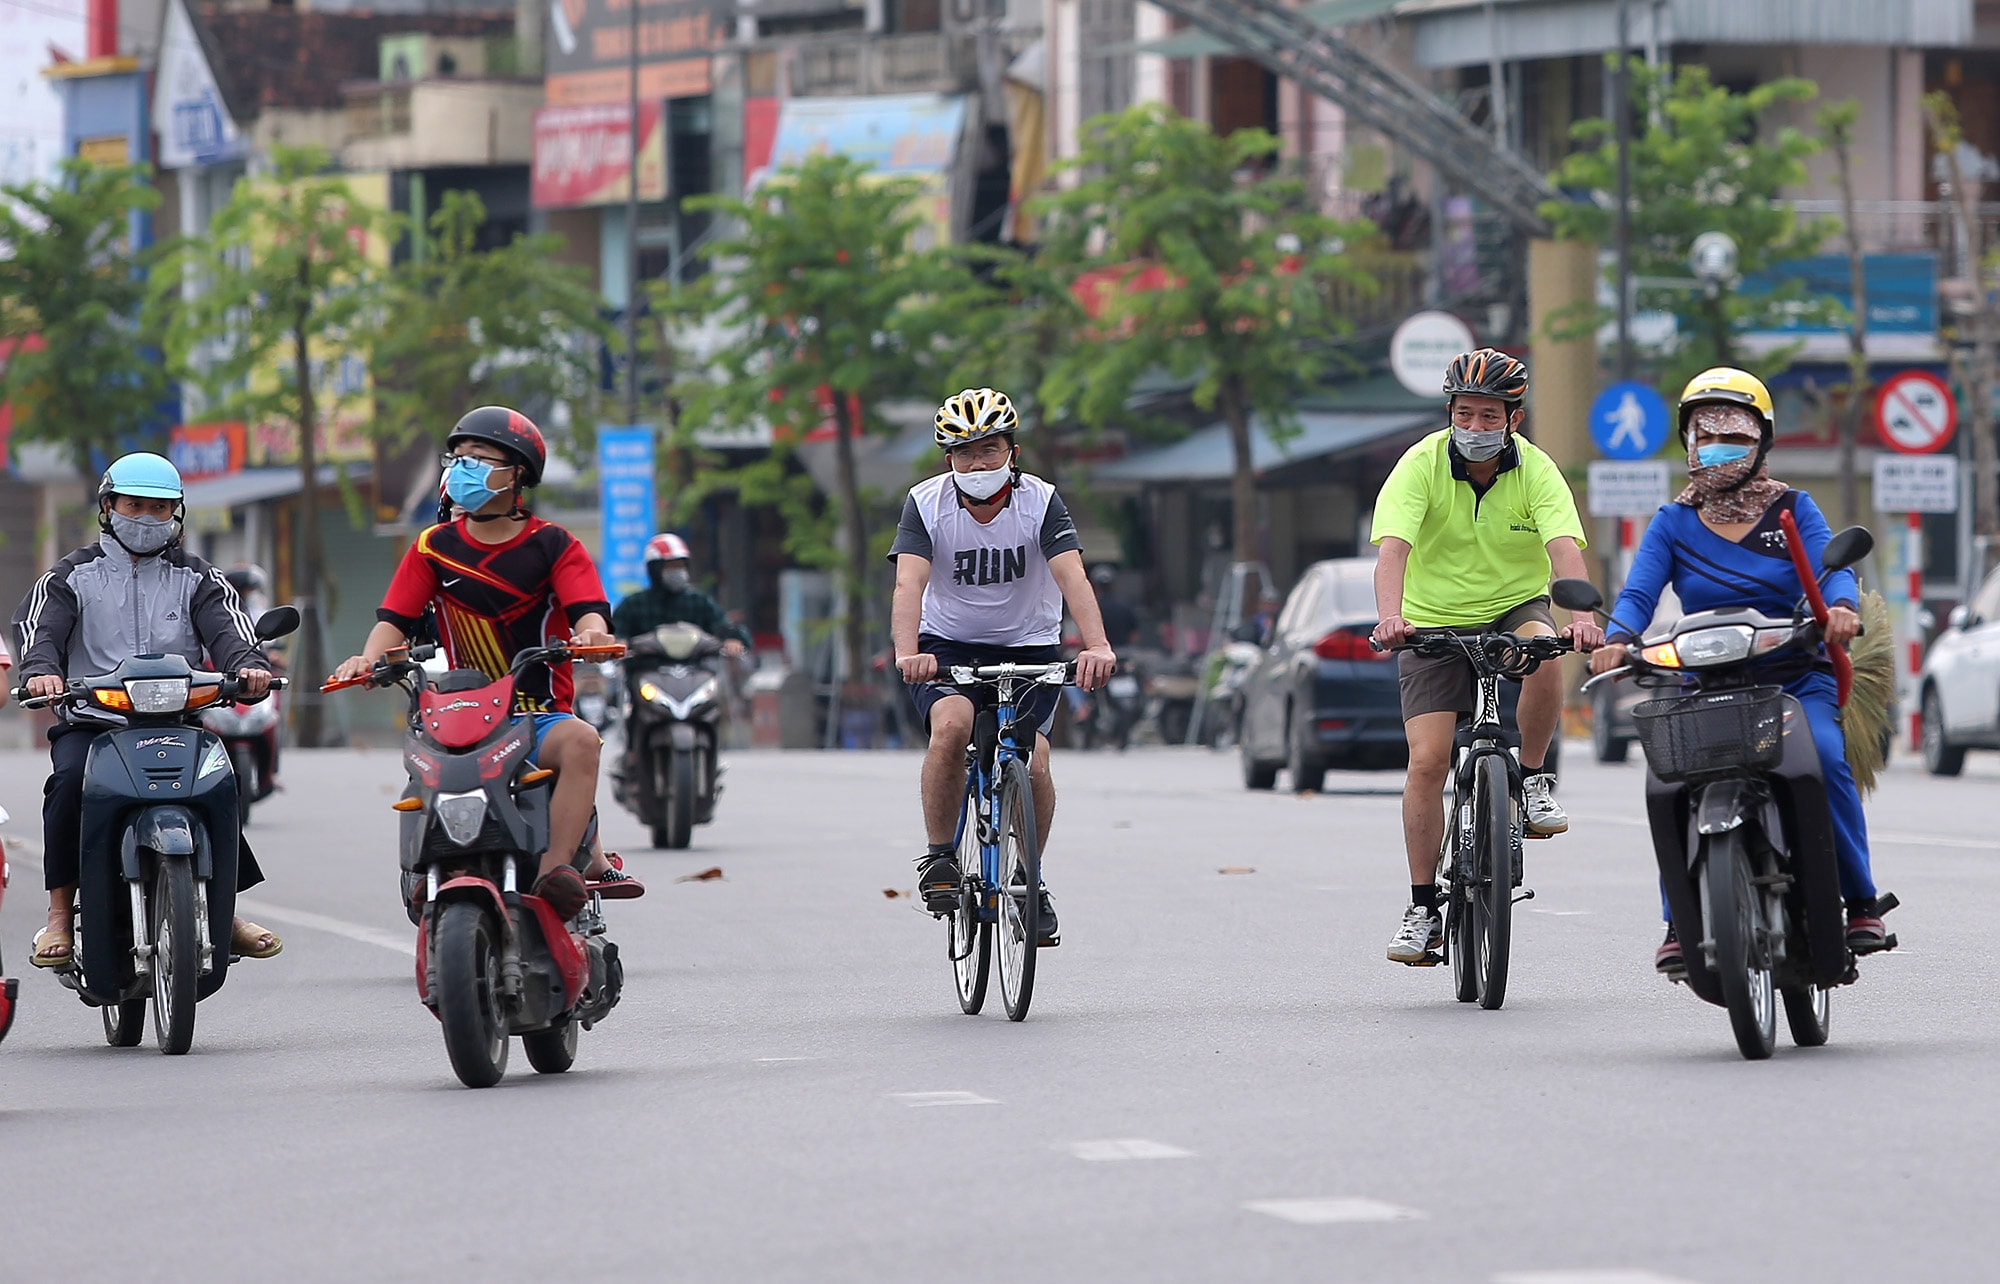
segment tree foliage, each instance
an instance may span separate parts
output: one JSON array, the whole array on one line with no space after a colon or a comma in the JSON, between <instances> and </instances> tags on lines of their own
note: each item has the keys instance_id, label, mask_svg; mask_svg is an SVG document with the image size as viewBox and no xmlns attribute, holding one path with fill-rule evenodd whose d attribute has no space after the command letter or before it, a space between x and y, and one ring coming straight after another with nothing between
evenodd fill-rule
<instances>
[{"instance_id":1,"label":"tree foliage","mask_svg":"<svg viewBox=\"0 0 2000 1284\"><path fill-rule=\"evenodd\" d=\"M1743 365L1742 332L1778 329L1788 319L1831 319L1838 305L1808 293L1802 280L1783 280L1767 292L1745 290L1730 282L1711 290L1693 288L1688 262L1693 240L1704 231L1725 231L1737 243L1740 276L1750 276L1814 253L1838 225L1833 219L1801 219L1783 195L1807 182L1806 160L1820 149L1820 140L1791 124L1772 125L1787 105L1809 101L1818 94L1813 82L1793 77L1771 80L1740 93L1713 83L1701 64L1654 70L1636 58L1631 62L1630 265L1636 280L1635 311L1672 314L1677 340L1658 356L1660 386L1675 393L1692 374L1714 365ZM1559 238L1613 243L1617 160L1614 121L1597 117L1573 125L1572 137L1585 146L1568 156L1553 178L1557 186L1591 198L1543 205ZM1558 318L1559 338L1608 325L1616 309L1594 305ZM1791 353L1781 350L1758 357L1760 369L1784 365Z\"/></svg>"},{"instance_id":2,"label":"tree foliage","mask_svg":"<svg viewBox=\"0 0 2000 1284\"><path fill-rule=\"evenodd\" d=\"M0 316L0 338L14 341L0 374L0 401L12 402L15 433L22 439L65 445L81 470L90 470L92 454L111 455L156 417L170 389L158 363L140 340L137 328L146 289L144 272L152 255L132 250L133 216L158 204L142 167L104 167L73 158L65 162L59 180L0 188ZM32 350L24 344L30 336L39 336L40 348Z\"/></svg>"},{"instance_id":3,"label":"tree foliage","mask_svg":"<svg viewBox=\"0 0 2000 1284\"><path fill-rule=\"evenodd\" d=\"M952 388L987 385L1007 392L1022 416L1021 449L1026 468L1053 482L1060 476L1065 448L1079 426L1067 404L1050 400L1067 392L1059 380L1078 347L1089 341L1091 320L1074 289L1078 267L1014 249L983 251L970 260L978 267L949 311L958 330L957 357L946 383Z\"/></svg>"},{"instance_id":4,"label":"tree foliage","mask_svg":"<svg viewBox=\"0 0 2000 1284\"><path fill-rule=\"evenodd\" d=\"M567 406L572 422L589 423L597 393L598 345L612 335L586 271L560 259L562 238L548 234L517 237L503 247L481 250L476 242L487 211L476 193L450 191L429 218L419 251L397 267L384 282L381 309L385 322L373 338L377 435L399 444L428 436L437 438L468 409L483 404L542 407L553 403Z\"/></svg>"},{"instance_id":5,"label":"tree foliage","mask_svg":"<svg viewBox=\"0 0 2000 1284\"><path fill-rule=\"evenodd\" d=\"M1193 380L1196 405L1219 413L1229 428L1234 457L1234 547L1237 561L1256 561L1258 528L1250 433L1253 414L1276 439L1295 431L1294 402L1335 365L1331 342L1344 326L1329 304L1332 285L1367 283L1346 250L1376 233L1371 224L1340 222L1320 214L1305 183L1275 169L1278 139L1251 128L1225 136L1158 103L1088 122L1073 166L1078 182L1044 199L1044 263L1058 272L1094 273L1093 341L1071 344L1038 390L1046 402L1072 409L1086 424L1118 422L1139 379L1156 369Z\"/></svg>"},{"instance_id":6,"label":"tree foliage","mask_svg":"<svg viewBox=\"0 0 2000 1284\"><path fill-rule=\"evenodd\" d=\"M932 398L952 322L943 300L962 296L964 276L942 252L911 250L918 183L872 175L866 166L840 155L821 155L781 172L747 200L707 196L689 205L710 210L737 229L711 249L718 269L684 292L656 291L653 305L683 325L704 324L727 337L702 368L682 371L673 391L681 410L674 440L689 447L700 430L740 431L768 425L773 439L769 453L742 467L702 469L680 499L684 507L717 490L738 490L746 503L774 503L787 525L787 549L803 563L837 571L847 591L844 624L850 667L867 654L868 618L885 543L871 536L870 516L879 497L864 494L857 476L856 441L895 430L880 412L884 398ZM798 453L810 433L832 426L836 509L829 516L818 503L811 481L797 470Z\"/></svg>"}]
</instances>

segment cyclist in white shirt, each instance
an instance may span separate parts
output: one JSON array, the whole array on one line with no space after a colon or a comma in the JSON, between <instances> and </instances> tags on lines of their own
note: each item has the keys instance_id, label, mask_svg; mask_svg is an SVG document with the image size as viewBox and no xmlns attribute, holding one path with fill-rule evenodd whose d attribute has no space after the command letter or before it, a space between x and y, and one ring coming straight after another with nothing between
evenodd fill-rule
<instances>
[{"instance_id":1,"label":"cyclist in white shirt","mask_svg":"<svg viewBox=\"0 0 2000 1284\"><path fill-rule=\"evenodd\" d=\"M1047 663L1060 659L1061 619L1065 603L1086 645L1077 658L1077 684L1092 691L1106 683L1115 665L1073 521L1054 486L1018 467L1018 413L1004 393L980 387L947 398L935 417L935 439L950 469L911 488L889 556L897 567L891 626L897 666L930 733L920 784L928 847L919 861L919 891L932 913L950 912L961 878L953 844L964 786L964 755L974 727L975 699L939 677L954 664ZM1056 805L1047 738L1059 699L1057 687L1035 686L1016 705L1021 723L1038 728L1029 763L1038 833L1045 849ZM1059 944L1056 916L1044 886L1040 902L1041 946Z\"/></svg>"}]
</instances>

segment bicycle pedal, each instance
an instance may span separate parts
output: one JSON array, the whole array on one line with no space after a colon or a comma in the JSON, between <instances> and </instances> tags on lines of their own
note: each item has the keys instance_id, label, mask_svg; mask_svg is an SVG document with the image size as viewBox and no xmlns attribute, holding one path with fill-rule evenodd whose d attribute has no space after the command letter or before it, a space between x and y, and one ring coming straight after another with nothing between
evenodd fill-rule
<instances>
[{"instance_id":1,"label":"bicycle pedal","mask_svg":"<svg viewBox=\"0 0 2000 1284\"><path fill-rule=\"evenodd\" d=\"M1427 951L1422 959L1414 961L1406 961L1404 966L1415 967L1436 967L1446 962L1444 956L1436 951Z\"/></svg>"},{"instance_id":2,"label":"bicycle pedal","mask_svg":"<svg viewBox=\"0 0 2000 1284\"><path fill-rule=\"evenodd\" d=\"M1534 839L1543 840L1552 838L1558 835L1551 833L1542 833L1532 829L1524 828L1521 836L1525 839Z\"/></svg>"}]
</instances>

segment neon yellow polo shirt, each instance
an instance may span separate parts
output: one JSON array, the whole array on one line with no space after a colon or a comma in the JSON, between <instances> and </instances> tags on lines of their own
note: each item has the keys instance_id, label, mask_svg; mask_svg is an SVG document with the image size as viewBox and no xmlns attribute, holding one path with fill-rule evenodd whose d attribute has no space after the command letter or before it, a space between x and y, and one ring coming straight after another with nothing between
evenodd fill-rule
<instances>
[{"instance_id":1,"label":"neon yellow polo shirt","mask_svg":"<svg viewBox=\"0 0 2000 1284\"><path fill-rule=\"evenodd\" d=\"M1376 498L1371 538L1374 545L1391 536L1411 544L1404 586L1403 616L1418 627L1481 626L1548 590L1552 571L1547 542L1566 535L1584 547L1585 537L1571 491L1556 464L1536 446L1516 433L1502 457L1501 468L1483 494L1476 491L1456 454L1449 450L1449 427L1425 437L1402 456Z\"/></svg>"}]
</instances>

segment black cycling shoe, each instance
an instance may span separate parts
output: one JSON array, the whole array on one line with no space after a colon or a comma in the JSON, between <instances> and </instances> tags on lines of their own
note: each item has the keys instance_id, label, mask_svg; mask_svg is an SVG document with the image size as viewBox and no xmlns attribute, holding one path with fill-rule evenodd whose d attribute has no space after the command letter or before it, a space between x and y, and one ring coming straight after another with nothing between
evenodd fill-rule
<instances>
[{"instance_id":1,"label":"black cycling shoe","mask_svg":"<svg viewBox=\"0 0 2000 1284\"><path fill-rule=\"evenodd\" d=\"M918 858L918 891L926 909L935 914L951 913L957 906L963 874L952 852L932 852Z\"/></svg>"},{"instance_id":2,"label":"black cycling shoe","mask_svg":"<svg viewBox=\"0 0 2000 1284\"><path fill-rule=\"evenodd\" d=\"M1039 895L1038 924L1038 948L1052 948L1060 945L1060 936L1057 916L1047 889L1043 887Z\"/></svg>"}]
</instances>

